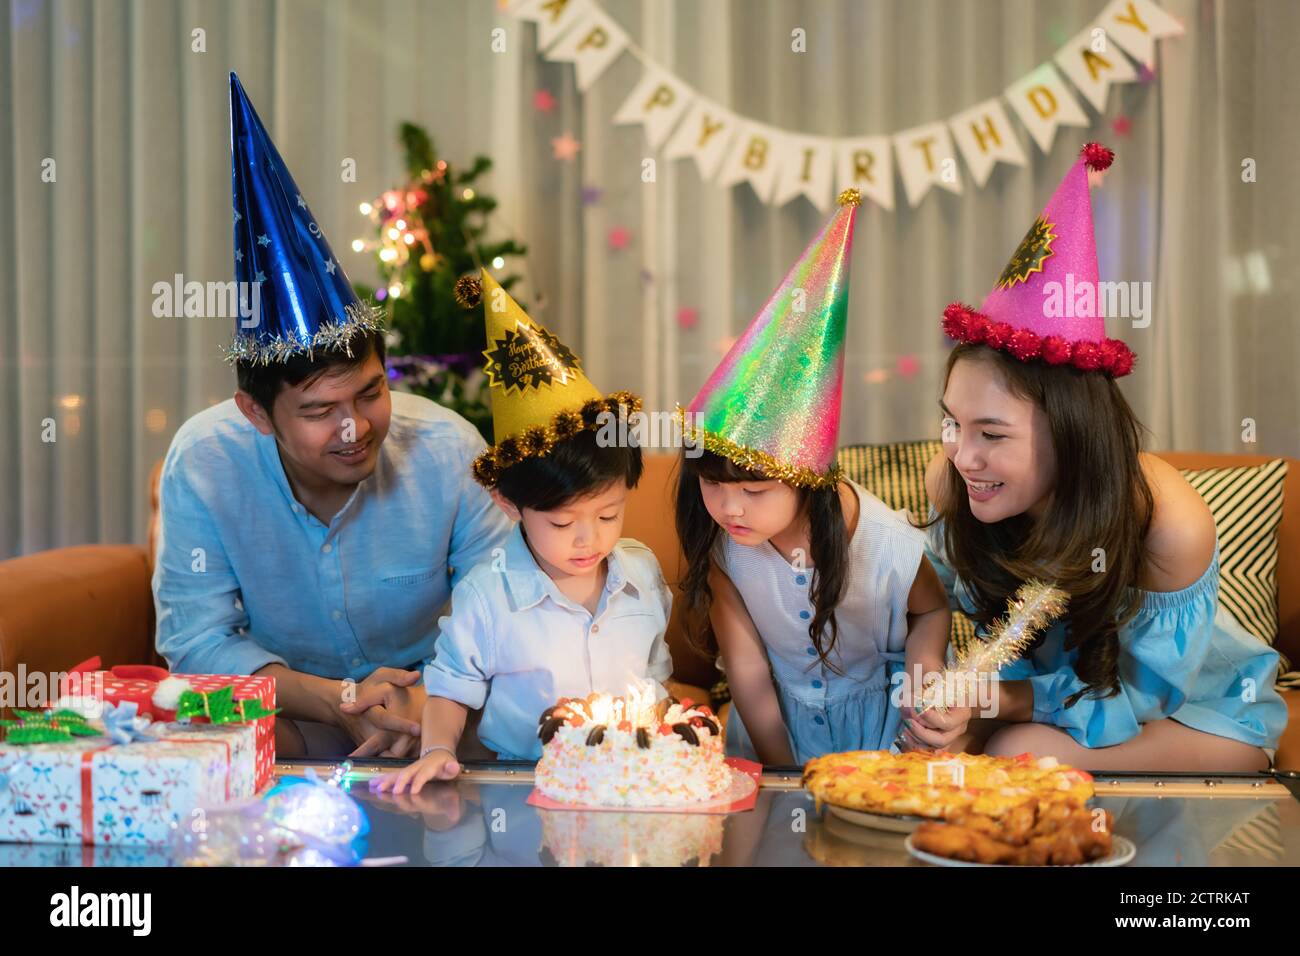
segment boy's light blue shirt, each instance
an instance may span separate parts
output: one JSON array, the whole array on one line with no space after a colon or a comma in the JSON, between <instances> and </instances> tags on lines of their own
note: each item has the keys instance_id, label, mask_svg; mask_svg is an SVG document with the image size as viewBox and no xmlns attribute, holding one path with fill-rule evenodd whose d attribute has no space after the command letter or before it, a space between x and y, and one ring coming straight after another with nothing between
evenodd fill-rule
<instances>
[{"instance_id":1,"label":"boy's light blue shirt","mask_svg":"<svg viewBox=\"0 0 1300 956\"><path fill-rule=\"evenodd\" d=\"M486 444L475 428L454 412L413 394L393 393L390 427L373 471L326 526L293 497L273 436L261 436L230 399L196 415L179 428L166 457L161 478L161 524L153 583L157 616L157 647L174 672L248 674L273 661L322 677L363 679L380 666L410 667L431 655L437 633L435 624L456 582L507 538L511 524L472 477L469 465Z\"/></svg>"},{"instance_id":2,"label":"boy's light blue shirt","mask_svg":"<svg viewBox=\"0 0 1300 956\"><path fill-rule=\"evenodd\" d=\"M539 715L561 697L583 697L596 692L622 694L634 680L667 681L673 667L665 636L673 599L652 550L633 539L621 539L608 557L608 575L595 615L561 593L549 576L538 566L517 525L500 551L472 570L453 590L451 614L440 620L435 655L424 671L426 692L484 711L478 732L482 742L502 758L536 760L542 755L537 733Z\"/></svg>"}]
</instances>

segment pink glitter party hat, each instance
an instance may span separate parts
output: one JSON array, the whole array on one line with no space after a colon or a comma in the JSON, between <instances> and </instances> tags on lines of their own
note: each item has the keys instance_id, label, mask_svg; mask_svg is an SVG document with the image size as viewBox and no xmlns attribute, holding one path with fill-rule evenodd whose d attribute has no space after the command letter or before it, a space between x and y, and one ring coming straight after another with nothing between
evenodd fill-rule
<instances>
[{"instance_id":1,"label":"pink glitter party hat","mask_svg":"<svg viewBox=\"0 0 1300 956\"><path fill-rule=\"evenodd\" d=\"M1100 302L1099 274L1093 226L1088 172L1106 170L1114 159L1113 151L1097 143L1088 143L1024 238L978 312L958 301L945 308L943 324L946 334L957 341L985 345L1008 352L1021 361L1039 360L1120 377L1131 372L1136 357L1123 341L1107 338Z\"/></svg>"}]
</instances>

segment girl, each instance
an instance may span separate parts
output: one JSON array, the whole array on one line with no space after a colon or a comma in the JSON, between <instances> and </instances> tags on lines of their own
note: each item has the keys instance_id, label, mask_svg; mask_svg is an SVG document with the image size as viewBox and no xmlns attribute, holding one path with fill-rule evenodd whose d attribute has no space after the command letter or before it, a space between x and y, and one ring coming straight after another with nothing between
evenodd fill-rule
<instances>
[{"instance_id":1,"label":"girl","mask_svg":"<svg viewBox=\"0 0 1300 956\"><path fill-rule=\"evenodd\" d=\"M1052 282L1097 283L1086 170L1109 166L1111 151L1090 143L1022 244L979 313L957 303L945 310L945 331L962 343L950 354L942 403L944 447L927 471L927 490L935 507L929 532L931 555L953 600L982 625L1001 614L1007 597L1028 576L1053 580L1071 596L1065 618L1043 634L1030 654L1000 671L997 720L976 720L954 746L1001 755L1030 752L1094 770L1250 771L1267 768L1288 716L1274 686L1279 656L1217 607L1219 557L1214 523L1208 507L1174 467L1139 450L1141 427L1114 380L1132 369L1132 355L1121 341L1106 339L1103 318L1087 314L1068 321L1044 316L1043 300Z\"/></svg>"},{"instance_id":2,"label":"girl","mask_svg":"<svg viewBox=\"0 0 1300 956\"><path fill-rule=\"evenodd\" d=\"M689 444L677 490L676 524L688 563L683 589L689 608L708 612L712 641L701 642L721 655L734 701L726 732L727 752L783 766L802 762L829 751L888 748L900 732L900 710L891 704L891 688L914 674L942 669L951 619L939 578L924 557L924 534L859 486L843 479L835 461L841 390L849 257L857 196L847 190L838 213L808 249L681 417ZM963 731L970 711L953 709L932 719L927 738L940 747ZM924 743L907 730L899 745L918 748Z\"/></svg>"}]
</instances>

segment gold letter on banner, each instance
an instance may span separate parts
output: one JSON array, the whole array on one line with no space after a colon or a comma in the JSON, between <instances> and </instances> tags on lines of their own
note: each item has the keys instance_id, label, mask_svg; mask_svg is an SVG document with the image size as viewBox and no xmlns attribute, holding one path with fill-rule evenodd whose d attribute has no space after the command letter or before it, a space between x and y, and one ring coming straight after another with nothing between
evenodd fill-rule
<instances>
[{"instance_id":1,"label":"gold letter on banner","mask_svg":"<svg viewBox=\"0 0 1300 956\"><path fill-rule=\"evenodd\" d=\"M1051 63L1045 63L1005 89L1004 96L1034 139L1041 151L1045 153L1050 152L1057 128L1063 125L1083 127L1089 126L1089 120L1083 108Z\"/></svg>"},{"instance_id":2,"label":"gold letter on banner","mask_svg":"<svg viewBox=\"0 0 1300 956\"><path fill-rule=\"evenodd\" d=\"M721 166L718 179L720 185L733 185L744 181L750 184L758 198L765 202L771 201L780 160L786 156L789 140L776 129L759 124L750 123L743 126Z\"/></svg>"},{"instance_id":3,"label":"gold letter on banner","mask_svg":"<svg viewBox=\"0 0 1300 956\"><path fill-rule=\"evenodd\" d=\"M787 138L784 152L771 156L777 165L776 188L772 203L781 206L800 195L804 196L823 213L828 212L831 207L834 175L835 141L827 138Z\"/></svg>"},{"instance_id":4,"label":"gold letter on banner","mask_svg":"<svg viewBox=\"0 0 1300 956\"><path fill-rule=\"evenodd\" d=\"M728 146L731 141L735 117L713 102L700 98L696 98L669 139L665 148L665 155L671 159L690 157L695 160L702 179L711 180L717 175L720 165L727 154Z\"/></svg>"},{"instance_id":5,"label":"gold letter on banner","mask_svg":"<svg viewBox=\"0 0 1300 956\"><path fill-rule=\"evenodd\" d=\"M961 183L954 167L954 148L948 127L944 123L938 122L902 131L893 137L895 152L909 205L916 206L936 183L951 192L961 194Z\"/></svg>"},{"instance_id":6,"label":"gold letter on banner","mask_svg":"<svg viewBox=\"0 0 1300 956\"><path fill-rule=\"evenodd\" d=\"M1025 156L999 98L995 97L953 117L950 123L954 136L975 181L981 187L986 183L993 168L999 161L1018 166L1025 165Z\"/></svg>"},{"instance_id":7,"label":"gold letter on banner","mask_svg":"<svg viewBox=\"0 0 1300 956\"><path fill-rule=\"evenodd\" d=\"M892 211L894 205L892 160L890 142L886 136L834 141L837 169L837 192L849 188L858 188L864 196L884 208Z\"/></svg>"},{"instance_id":8,"label":"gold letter on banner","mask_svg":"<svg viewBox=\"0 0 1300 956\"><path fill-rule=\"evenodd\" d=\"M567 0L523 0L510 9L511 15L534 22L538 24L537 45L539 51L546 51L577 19L586 19L584 14L593 9L583 4L571 3Z\"/></svg>"},{"instance_id":9,"label":"gold letter on banner","mask_svg":"<svg viewBox=\"0 0 1300 956\"><path fill-rule=\"evenodd\" d=\"M652 149L658 149L681 118L693 98L690 91L670 74L655 67L648 67L639 82L614 115L614 123L619 124L639 124L643 126L647 142Z\"/></svg>"},{"instance_id":10,"label":"gold letter on banner","mask_svg":"<svg viewBox=\"0 0 1300 956\"><path fill-rule=\"evenodd\" d=\"M1104 113L1110 84L1136 81L1138 75L1126 57L1117 53L1110 53L1108 58L1094 51L1091 43L1094 26L1090 25L1077 35L1056 54L1055 62L1060 69L1088 100L1097 111Z\"/></svg>"},{"instance_id":11,"label":"gold letter on banner","mask_svg":"<svg viewBox=\"0 0 1300 956\"><path fill-rule=\"evenodd\" d=\"M1056 97L1049 88L1039 85L1028 90L1025 95L1040 119L1048 119L1055 114L1058 108Z\"/></svg>"},{"instance_id":12,"label":"gold letter on banner","mask_svg":"<svg viewBox=\"0 0 1300 956\"><path fill-rule=\"evenodd\" d=\"M590 88L627 46L627 37L618 25L608 19L602 11L595 7L581 9L582 18L543 54L548 60L574 63L577 87L584 92Z\"/></svg>"},{"instance_id":13,"label":"gold letter on banner","mask_svg":"<svg viewBox=\"0 0 1300 956\"><path fill-rule=\"evenodd\" d=\"M1156 39L1182 35L1184 31L1180 23L1160 7L1148 0L1113 0L1101 14L1097 22L1106 26L1110 38L1132 57L1149 68L1153 66Z\"/></svg>"}]
</instances>

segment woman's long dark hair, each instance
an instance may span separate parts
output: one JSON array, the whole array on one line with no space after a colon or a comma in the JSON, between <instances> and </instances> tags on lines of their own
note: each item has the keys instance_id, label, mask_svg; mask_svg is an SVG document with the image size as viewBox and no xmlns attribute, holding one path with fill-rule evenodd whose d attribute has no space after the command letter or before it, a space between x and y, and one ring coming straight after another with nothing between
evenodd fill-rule
<instances>
[{"instance_id":1,"label":"woman's long dark hair","mask_svg":"<svg viewBox=\"0 0 1300 956\"><path fill-rule=\"evenodd\" d=\"M682 456L676 498L676 527L686 560L686 572L681 585L686 601L686 632L691 645L710 658L717 657L718 647L707 616L713 596L708 581L712 549L719 534L726 534L707 512L699 487L699 478L720 482L754 482L770 480L763 473L742 468L726 458L705 450L699 457ZM829 658L839 636L834 612L846 593L849 573L849 537L837 487L822 489L797 488L800 498L799 519L808 521L812 570L810 597L815 610L807 631L821 661L836 674L841 671Z\"/></svg>"},{"instance_id":2,"label":"woman's long dark hair","mask_svg":"<svg viewBox=\"0 0 1300 956\"><path fill-rule=\"evenodd\" d=\"M1083 696L1106 697L1118 694L1119 631L1140 609L1129 590L1137 585L1153 509L1153 496L1139 459L1142 427L1113 379L1099 372L1020 361L985 345L959 344L948 357L945 385L958 361L982 361L994 366L1013 395L1030 400L1045 412L1057 463L1051 495L1040 521L1023 514L992 523L981 522L972 514L961 476L949 460L935 507L944 524L944 543L954 571L965 584L977 610L972 619L986 627L1005 612L1006 601L1027 578L1050 579L1069 594L1067 649L1079 648L1074 670L1087 687L1065 701L1068 708ZM1104 570L1093 570L1100 557Z\"/></svg>"}]
</instances>

